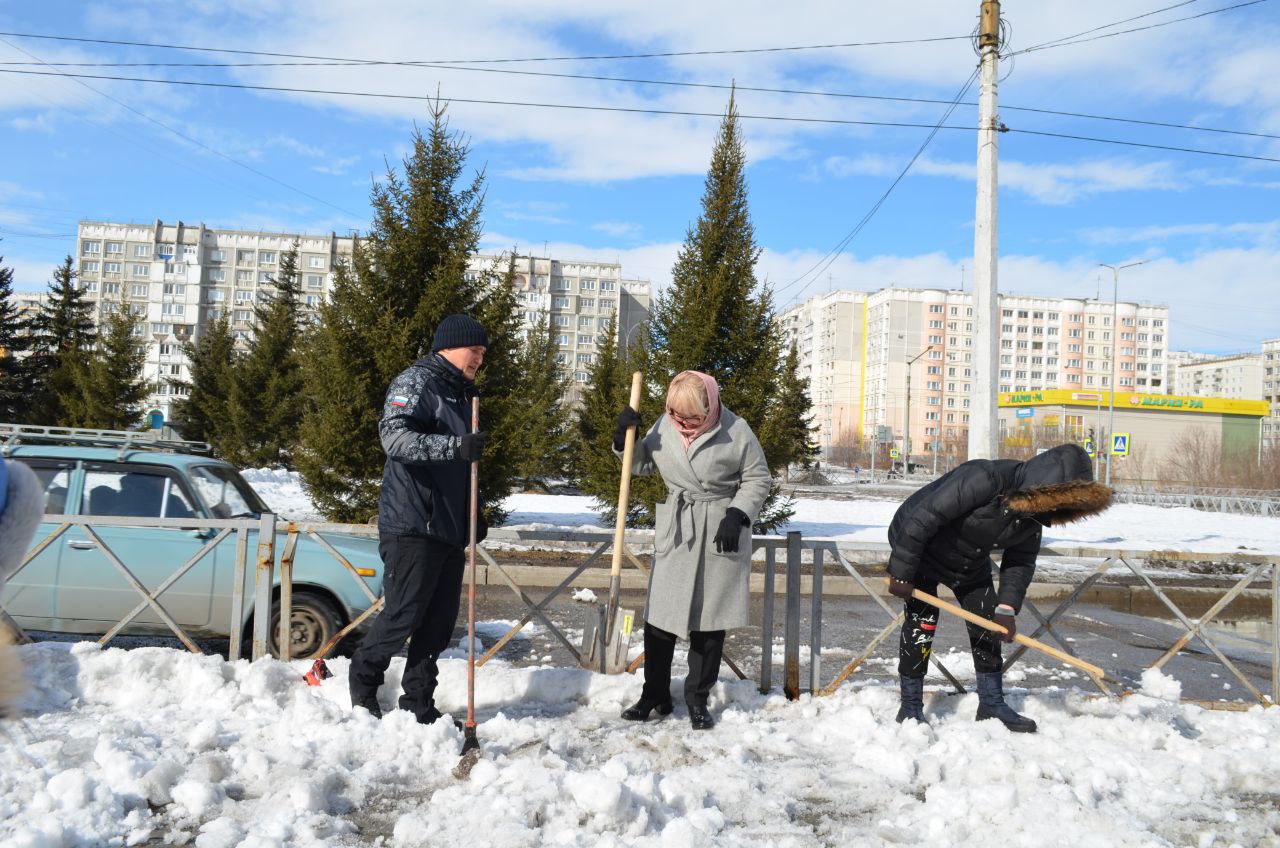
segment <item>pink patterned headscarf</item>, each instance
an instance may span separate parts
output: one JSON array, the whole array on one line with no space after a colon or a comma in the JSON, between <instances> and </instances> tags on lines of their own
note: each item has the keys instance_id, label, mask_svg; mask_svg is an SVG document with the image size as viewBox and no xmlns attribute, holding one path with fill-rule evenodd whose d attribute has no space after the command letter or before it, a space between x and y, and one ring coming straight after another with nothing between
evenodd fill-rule
<instances>
[{"instance_id":1,"label":"pink patterned headscarf","mask_svg":"<svg viewBox=\"0 0 1280 848\"><path fill-rule=\"evenodd\" d=\"M687 450L693 441L714 427L720 419L721 407L717 382L712 376L698 371L687 370L677 375L676 380L685 375L694 375L702 381L707 393L708 413L698 425L683 423L668 411L668 418L680 434ZM670 411L673 397L672 388L669 386L666 404Z\"/></svg>"}]
</instances>

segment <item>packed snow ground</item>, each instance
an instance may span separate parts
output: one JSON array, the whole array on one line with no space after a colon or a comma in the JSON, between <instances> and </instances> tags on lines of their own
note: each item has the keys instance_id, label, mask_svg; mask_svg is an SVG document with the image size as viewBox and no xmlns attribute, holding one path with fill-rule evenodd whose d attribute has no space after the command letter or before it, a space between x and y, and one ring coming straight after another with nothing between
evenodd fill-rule
<instances>
[{"instance_id":1,"label":"packed snow ground","mask_svg":"<svg viewBox=\"0 0 1280 848\"><path fill-rule=\"evenodd\" d=\"M1071 689L1013 694L1012 703L1041 722L1038 735L1014 736L996 722L974 723L975 696L939 697L929 707L933 728L893 723L897 691L882 685L847 686L831 698L787 702L780 695L761 696L750 682L720 682L711 701L720 722L711 732L691 731L681 709L666 720L636 726L617 715L638 693L639 679L570 669L487 664L477 675L482 758L466 781L453 778L462 736L447 721L420 727L406 711L390 711L381 722L347 707L345 659L330 663L336 676L317 689L301 682L306 663L234 662L162 648L100 649L92 643L45 643L21 648L33 681L22 720L7 722L0 757L0 844L17 847L188 843L203 848L300 845L463 846L805 846L814 845L1047 846L1243 846L1280 844L1280 710L1227 713L1176 704L1177 684L1153 672L1142 693L1119 702L1090 699ZM461 715L466 664L455 654L442 662L441 706ZM402 660L396 659L381 697L384 709L394 706ZM961 672L964 656L947 658Z\"/></svg>"},{"instance_id":2,"label":"packed snow ground","mask_svg":"<svg viewBox=\"0 0 1280 848\"><path fill-rule=\"evenodd\" d=\"M1119 503L1101 515L1074 524L1046 529L1043 537L1048 545L1112 547L1147 550L1181 550L1214 553L1280 553L1280 518L1207 512L1188 508L1169 508ZM835 539L839 541L885 543L887 527L899 503L882 500L836 500L801 498L795 501L795 516L785 530L798 530L808 537ZM604 526L595 511L593 499L585 496L522 494L511 495L504 504L511 513L505 527L554 527L568 529L599 529ZM302 488L296 473L255 469L244 475L269 505L283 515L296 520L321 520Z\"/></svg>"}]
</instances>

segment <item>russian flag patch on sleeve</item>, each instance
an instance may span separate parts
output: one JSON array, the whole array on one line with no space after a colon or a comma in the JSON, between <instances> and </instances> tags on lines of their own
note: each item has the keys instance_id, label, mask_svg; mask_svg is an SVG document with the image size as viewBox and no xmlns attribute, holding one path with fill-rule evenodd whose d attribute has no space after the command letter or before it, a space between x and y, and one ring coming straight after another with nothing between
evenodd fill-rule
<instances>
[{"instance_id":1,"label":"russian flag patch on sleeve","mask_svg":"<svg viewBox=\"0 0 1280 848\"><path fill-rule=\"evenodd\" d=\"M409 399L405 396L396 395L398 396L393 396L389 399L389 403L394 406L403 408L407 406Z\"/></svg>"}]
</instances>

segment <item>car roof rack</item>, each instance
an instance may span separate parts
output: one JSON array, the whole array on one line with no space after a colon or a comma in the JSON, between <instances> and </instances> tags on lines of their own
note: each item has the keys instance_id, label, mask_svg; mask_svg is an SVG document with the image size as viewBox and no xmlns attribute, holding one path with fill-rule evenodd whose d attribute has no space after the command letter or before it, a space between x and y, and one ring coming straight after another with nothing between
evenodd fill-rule
<instances>
[{"instance_id":1,"label":"car roof rack","mask_svg":"<svg viewBox=\"0 0 1280 848\"><path fill-rule=\"evenodd\" d=\"M118 461L123 461L128 452L149 450L170 452L212 454L212 446L205 442L165 438L153 431L131 431L0 423L0 438L5 440L0 455L8 456L13 448L23 443L44 443L119 448Z\"/></svg>"}]
</instances>

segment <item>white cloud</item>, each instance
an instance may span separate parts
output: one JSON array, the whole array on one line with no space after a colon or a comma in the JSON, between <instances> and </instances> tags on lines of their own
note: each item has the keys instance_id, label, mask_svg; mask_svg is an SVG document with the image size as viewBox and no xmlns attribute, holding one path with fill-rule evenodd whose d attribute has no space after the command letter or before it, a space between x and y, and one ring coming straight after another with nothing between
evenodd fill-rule
<instances>
[{"instance_id":1,"label":"white cloud","mask_svg":"<svg viewBox=\"0 0 1280 848\"><path fill-rule=\"evenodd\" d=\"M592 229L599 231L618 238L628 238L633 239L639 237L643 229L639 224L627 222L609 221L603 221L592 225Z\"/></svg>"},{"instance_id":2,"label":"white cloud","mask_svg":"<svg viewBox=\"0 0 1280 848\"><path fill-rule=\"evenodd\" d=\"M1280 219L1268 222L1208 223L1122 228L1115 227L1086 229L1079 234L1086 240L1095 244L1119 244L1177 240L1201 237L1212 237L1219 240L1235 239L1251 241L1261 245L1275 244L1280 236Z\"/></svg>"},{"instance_id":3,"label":"white cloud","mask_svg":"<svg viewBox=\"0 0 1280 848\"><path fill-rule=\"evenodd\" d=\"M1003 158L998 165L1000 189L1020 192L1041 203L1049 205L1064 205L1086 197L1104 193L1140 190L1181 190L1188 187L1188 178L1168 162L1142 162L1120 159L1086 160L1069 163L1037 164ZM828 172L839 177L857 175L896 176L905 164L880 155L867 154L857 158L837 156L828 158L824 164ZM933 160L922 156L913 166L909 174L945 177L972 183L976 177L976 163Z\"/></svg>"}]
</instances>

